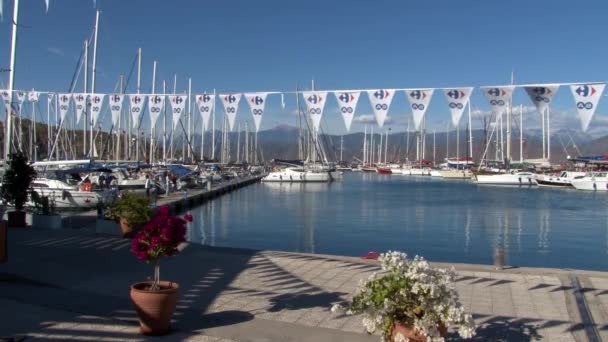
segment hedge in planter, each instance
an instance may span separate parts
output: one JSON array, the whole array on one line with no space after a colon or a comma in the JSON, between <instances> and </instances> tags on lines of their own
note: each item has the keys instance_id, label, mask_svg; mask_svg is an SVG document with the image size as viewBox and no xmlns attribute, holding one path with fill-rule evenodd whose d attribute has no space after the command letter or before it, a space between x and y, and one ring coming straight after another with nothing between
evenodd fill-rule
<instances>
[{"instance_id":1,"label":"hedge in planter","mask_svg":"<svg viewBox=\"0 0 608 342\"><path fill-rule=\"evenodd\" d=\"M5 203L14 206L15 212L8 212L8 222L9 226L21 227L25 226L25 213L23 209L28 198L29 189L32 181L36 178L36 171L28 164L28 160L23 153L19 152L11 155L2 179L2 185L0 188L0 195Z\"/></svg>"}]
</instances>

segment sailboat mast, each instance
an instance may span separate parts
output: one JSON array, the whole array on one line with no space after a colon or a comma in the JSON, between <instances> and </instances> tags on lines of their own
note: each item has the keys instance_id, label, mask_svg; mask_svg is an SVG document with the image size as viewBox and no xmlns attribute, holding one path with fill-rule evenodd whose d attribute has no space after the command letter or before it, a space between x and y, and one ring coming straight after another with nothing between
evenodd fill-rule
<instances>
[{"instance_id":1,"label":"sailboat mast","mask_svg":"<svg viewBox=\"0 0 608 342\"><path fill-rule=\"evenodd\" d=\"M520 163L523 163L523 104L520 104L520 142L519 140L520 146Z\"/></svg>"},{"instance_id":2,"label":"sailboat mast","mask_svg":"<svg viewBox=\"0 0 608 342\"><path fill-rule=\"evenodd\" d=\"M86 104L87 101L86 98L88 91L88 56L89 44L88 39L85 39L84 44L84 90L85 102L84 113L78 113L84 115L83 122L83 157L86 157L87 151L86 141L87 127L87 113L88 107Z\"/></svg>"},{"instance_id":3,"label":"sailboat mast","mask_svg":"<svg viewBox=\"0 0 608 342\"><path fill-rule=\"evenodd\" d=\"M471 101L469 98L468 105L468 119L469 139L469 155L472 159L473 155L473 149L472 145L473 139L472 134L471 115Z\"/></svg>"},{"instance_id":4,"label":"sailboat mast","mask_svg":"<svg viewBox=\"0 0 608 342\"><path fill-rule=\"evenodd\" d=\"M94 35L93 54L91 81L91 94L95 94L96 78L96 72L97 50L98 37L99 23L100 12L98 9L96 12L95 31ZM93 130L94 122L91 116L90 123L90 144L89 142L90 148L89 157L94 160L94 151Z\"/></svg>"},{"instance_id":5,"label":"sailboat mast","mask_svg":"<svg viewBox=\"0 0 608 342\"><path fill-rule=\"evenodd\" d=\"M137 81L137 94L140 94L141 90L141 68L142 56L142 52L141 48L138 48L138 60ZM137 125L135 132L136 136L135 138L136 154L136 160L138 163L140 159L139 156L139 144L140 126L141 126L139 122L137 122L141 120L141 113L137 114L140 116L139 120L136 120L133 124Z\"/></svg>"},{"instance_id":6,"label":"sailboat mast","mask_svg":"<svg viewBox=\"0 0 608 342\"><path fill-rule=\"evenodd\" d=\"M156 122L151 123L150 148L149 157L151 165L152 164L154 164L155 154L155 128ZM153 62L152 84L152 93L154 96L155 92L156 73L157 61Z\"/></svg>"},{"instance_id":7,"label":"sailboat mast","mask_svg":"<svg viewBox=\"0 0 608 342\"><path fill-rule=\"evenodd\" d=\"M6 125L5 140L4 153L5 161L8 161L11 152L12 144L12 119L11 115L14 84L15 76L16 47L17 37L17 28L19 8L19 0L14 0L14 4L12 26L10 61L9 71L8 90L8 97L9 108L6 109Z\"/></svg>"},{"instance_id":8,"label":"sailboat mast","mask_svg":"<svg viewBox=\"0 0 608 342\"><path fill-rule=\"evenodd\" d=\"M163 163L166 163L166 144L167 140L166 123L166 117L168 101L165 99L163 111L163 131L162 129L163 137ZM166 80L163 80L163 96L165 96L166 92Z\"/></svg>"},{"instance_id":9,"label":"sailboat mast","mask_svg":"<svg viewBox=\"0 0 608 342\"><path fill-rule=\"evenodd\" d=\"M215 160L215 111L216 105L214 104L212 112L212 144L211 159L214 160ZM214 101L216 100L216 92L215 88L213 93Z\"/></svg>"}]
</instances>

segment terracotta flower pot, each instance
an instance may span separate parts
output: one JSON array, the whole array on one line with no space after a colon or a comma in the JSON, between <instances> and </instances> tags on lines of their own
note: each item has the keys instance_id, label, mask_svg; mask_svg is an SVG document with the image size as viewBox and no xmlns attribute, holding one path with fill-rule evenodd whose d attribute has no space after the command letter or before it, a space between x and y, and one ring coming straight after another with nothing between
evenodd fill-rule
<instances>
[{"instance_id":1,"label":"terracotta flower pot","mask_svg":"<svg viewBox=\"0 0 608 342\"><path fill-rule=\"evenodd\" d=\"M169 333L171 319L175 310L178 298L178 294L179 284L172 282L162 281L160 283L161 290L153 291L148 290L153 282L147 281L134 284L131 287L130 296L139 317L140 327L141 333L147 335L161 335Z\"/></svg>"},{"instance_id":2,"label":"terracotta flower pot","mask_svg":"<svg viewBox=\"0 0 608 342\"><path fill-rule=\"evenodd\" d=\"M123 218L120 218L120 227L124 238L132 238L135 232L135 231L134 227L130 224L129 225L128 221Z\"/></svg>"},{"instance_id":3,"label":"terracotta flower pot","mask_svg":"<svg viewBox=\"0 0 608 342\"><path fill-rule=\"evenodd\" d=\"M415 331L413 324L405 324L398 322L394 322L394 323L391 335L391 341L397 341L396 336L400 332L404 338L409 339L410 342L427 342L427 336L419 331ZM447 328L443 324L439 324L439 329L440 335L443 337L447 336Z\"/></svg>"},{"instance_id":4,"label":"terracotta flower pot","mask_svg":"<svg viewBox=\"0 0 608 342\"><path fill-rule=\"evenodd\" d=\"M8 226L11 227L25 227L26 225L26 213L23 211L14 211L12 212L8 212L7 215Z\"/></svg>"}]
</instances>

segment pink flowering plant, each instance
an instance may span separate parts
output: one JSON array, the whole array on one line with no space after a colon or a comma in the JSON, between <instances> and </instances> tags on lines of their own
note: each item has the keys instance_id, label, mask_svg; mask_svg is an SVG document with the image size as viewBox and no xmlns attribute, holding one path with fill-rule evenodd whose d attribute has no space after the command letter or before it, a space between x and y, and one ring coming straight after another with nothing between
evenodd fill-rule
<instances>
[{"instance_id":1,"label":"pink flowering plant","mask_svg":"<svg viewBox=\"0 0 608 342\"><path fill-rule=\"evenodd\" d=\"M192 215L187 215L180 217L175 215L171 215L167 206L160 206L157 213L148 223L146 223L142 228L134 237L132 243L132 250L138 259L148 262L154 262L154 280L150 290L156 290L160 289L160 258L163 256L172 256L178 253L178 246L185 241L186 227L186 222L192 222Z\"/></svg>"}]
</instances>

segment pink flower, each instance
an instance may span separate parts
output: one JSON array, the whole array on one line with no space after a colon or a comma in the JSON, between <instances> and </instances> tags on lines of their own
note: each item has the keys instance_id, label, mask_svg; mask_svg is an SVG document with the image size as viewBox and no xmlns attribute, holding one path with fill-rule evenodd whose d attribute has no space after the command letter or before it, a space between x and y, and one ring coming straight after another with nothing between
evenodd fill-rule
<instances>
[{"instance_id":1,"label":"pink flower","mask_svg":"<svg viewBox=\"0 0 608 342\"><path fill-rule=\"evenodd\" d=\"M164 205L166 206L162 206L158 207L158 215L162 215L165 216L169 215L170 210L168 206Z\"/></svg>"},{"instance_id":2,"label":"pink flower","mask_svg":"<svg viewBox=\"0 0 608 342\"><path fill-rule=\"evenodd\" d=\"M183 219L189 222L192 222L193 220L193 218L191 214L188 214L184 215Z\"/></svg>"}]
</instances>

